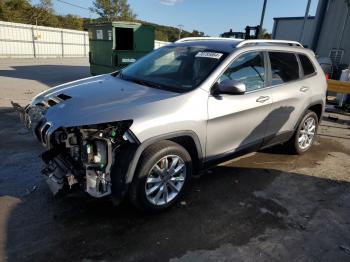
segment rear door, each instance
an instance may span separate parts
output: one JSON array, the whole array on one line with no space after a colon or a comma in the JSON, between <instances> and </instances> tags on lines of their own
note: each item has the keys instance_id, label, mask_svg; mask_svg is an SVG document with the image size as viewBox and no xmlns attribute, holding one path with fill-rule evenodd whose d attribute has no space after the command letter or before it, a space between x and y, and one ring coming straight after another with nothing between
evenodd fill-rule
<instances>
[{"instance_id":1,"label":"rear door","mask_svg":"<svg viewBox=\"0 0 350 262\"><path fill-rule=\"evenodd\" d=\"M271 113L269 117L268 126L265 139L264 144L272 144L288 138L294 130L295 126L305 109L311 102L311 93L310 80L304 78L303 71L300 65L298 54L292 52L270 51L268 53L269 70L268 85L270 87L272 95L272 100Z\"/></svg>"},{"instance_id":2,"label":"rear door","mask_svg":"<svg viewBox=\"0 0 350 262\"><path fill-rule=\"evenodd\" d=\"M230 95L224 94L216 96L209 96L208 103L207 143L206 149L207 161L221 156L223 157L231 153L241 149L261 146L264 137L267 125L268 116L271 110L271 97L270 90L265 86L267 72L266 67L267 66L264 52L258 52L254 51L241 54L236 58L221 76L218 81L222 81L228 78L234 80L244 83L247 89L246 93L242 95Z\"/></svg>"}]
</instances>

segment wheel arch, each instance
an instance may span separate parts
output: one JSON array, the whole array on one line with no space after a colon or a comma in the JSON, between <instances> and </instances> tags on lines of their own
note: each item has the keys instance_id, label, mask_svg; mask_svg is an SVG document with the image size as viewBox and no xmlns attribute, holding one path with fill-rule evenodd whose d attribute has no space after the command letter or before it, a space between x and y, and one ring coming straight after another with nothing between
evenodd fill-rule
<instances>
[{"instance_id":1,"label":"wheel arch","mask_svg":"<svg viewBox=\"0 0 350 262\"><path fill-rule=\"evenodd\" d=\"M195 171L201 168L203 160L203 153L199 138L195 132L188 130L186 131L179 131L158 136L150 138L141 143L136 150L127 170L125 182L127 183L131 183L138 163L141 156L145 149L152 145L164 140L169 140L177 143L182 146L188 151L191 156L194 166Z\"/></svg>"},{"instance_id":2,"label":"wheel arch","mask_svg":"<svg viewBox=\"0 0 350 262\"><path fill-rule=\"evenodd\" d=\"M322 103L317 103L315 104L314 104L310 106L309 106L307 110L309 110L315 112L318 118L319 121L319 123L323 114L323 107Z\"/></svg>"},{"instance_id":3,"label":"wheel arch","mask_svg":"<svg viewBox=\"0 0 350 262\"><path fill-rule=\"evenodd\" d=\"M315 112L318 118L318 119L320 123L324 110L324 101L322 100L317 100L308 105L303 111L303 112L299 117L299 118L294 127L294 131L297 129L301 121L305 114L308 110Z\"/></svg>"}]
</instances>

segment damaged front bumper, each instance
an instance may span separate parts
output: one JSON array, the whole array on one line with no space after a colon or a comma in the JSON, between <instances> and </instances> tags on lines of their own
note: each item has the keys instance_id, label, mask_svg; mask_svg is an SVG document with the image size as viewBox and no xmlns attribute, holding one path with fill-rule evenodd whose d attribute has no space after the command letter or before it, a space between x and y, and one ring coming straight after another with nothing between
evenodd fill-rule
<instances>
[{"instance_id":1,"label":"damaged front bumper","mask_svg":"<svg viewBox=\"0 0 350 262\"><path fill-rule=\"evenodd\" d=\"M106 196L111 194L111 176L110 172L113 160L113 152L112 143L108 140L104 143L101 138L96 141L84 142L85 146L84 147L87 152L81 152L80 148L74 148L74 145L69 145L71 146L67 152L64 148L54 148L42 154L42 158L46 165L43 169L42 172L49 187L54 195L58 194L60 192L68 192L74 186L78 186L84 189L84 191L94 197L98 198ZM87 158L89 154L93 154L91 161Z\"/></svg>"},{"instance_id":2,"label":"damaged front bumper","mask_svg":"<svg viewBox=\"0 0 350 262\"><path fill-rule=\"evenodd\" d=\"M72 169L71 165L67 162L62 158L62 157L58 156L48 161L45 167L42 171L42 175L43 174L50 189L54 195L55 195L61 191L62 191L66 184L66 178L68 182L71 186L77 182L74 178L71 171ZM73 176L73 180L71 179Z\"/></svg>"},{"instance_id":3,"label":"damaged front bumper","mask_svg":"<svg viewBox=\"0 0 350 262\"><path fill-rule=\"evenodd\" d=\"M110 195L112 192L112 167L115 161L115 156L120 153L121 148L125 148L128 144L134 144L138 142L131 133L129 129L133 120L127 120L115 122L75 127L61 127L54 130L51 122L45 119L45 112L40 108L29 106L24 108L14 105L15 109L20 113L20 118L26 127L32 129L34 135L44 147L48 149L42 156L45 166L42 171L46 181L53 194L55 195L61 192L67 192L73 187L79 187L92 196L98 198Z\"/></svg>"}]
</instances>

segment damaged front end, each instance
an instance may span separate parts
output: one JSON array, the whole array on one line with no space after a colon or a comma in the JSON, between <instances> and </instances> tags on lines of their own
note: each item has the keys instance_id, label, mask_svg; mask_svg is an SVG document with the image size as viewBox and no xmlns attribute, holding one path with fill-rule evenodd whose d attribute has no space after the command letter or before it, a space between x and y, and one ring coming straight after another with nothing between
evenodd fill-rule
<instances>
[{"instance_id":1,"label":"damaged front end","mask_svg":"<svg viewBox=\"0 0 350 262\"><path fill-rule=\"evenodd\" d=\"M67 192L74 187L79 187L92 196L98 198L110 195L113 191L112 184L116 195L119 201L125 192L125 174L129 163L126 159L130 159L130 155L134 153L133 148L136 148L139 142L133 135L129 129L132 124L133 120L128 120L99 124L60 128L55 128L52 123L45 118L46 112L50 105L41 103L23 108L13 102L13 106L20 114L20 118L27 128L32 129L34 135L44 147L49 149L41 155L45 165L42 171L48 185L54 195L62 192ZM113 171L115 174L113 179L112 175Z\"/></svg>"},{"instance_id":2,"label":"damaged front end","mask_svg":"<svg viewBox=\"0 0 350 262\"><path fill-rule=\"evenodd\" d=\"M42 172L52 192L56 194L62 191L66 191L74 186L80 186L89 194L94 197L99 198L112 194L112 185L111 172L118 150L127 144L136 142L129 130L128 130L133 121L129 120L105 124L66 128L60 128L50 135L46 130L47 122L39 123L35 130L38 139L44 144L49 145L49 150L41 156L46 165Z\"/></svg>"}]
</instances>

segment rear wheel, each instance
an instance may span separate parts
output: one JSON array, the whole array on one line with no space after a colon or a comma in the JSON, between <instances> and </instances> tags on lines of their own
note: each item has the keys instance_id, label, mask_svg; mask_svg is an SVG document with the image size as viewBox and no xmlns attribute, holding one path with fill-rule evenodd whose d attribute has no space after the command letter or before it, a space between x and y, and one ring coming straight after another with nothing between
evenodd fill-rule
<instances>
[{"instance_id":1,"label":"rear wheel","mask_svg":"<svg viewBox=\"0 0 350 262\"><path fill-rule=\"evenodd\" d=\"M318 125L318 118L315 112L311 111L308 110L305 114L300 123L295 133L289 142L290 146L293 151L294 152L298 154L302 154L309 150L311 147L315 139L317 131Z\"/></svg>"},{"instance_id":2,"label":"rear wheel","mask_svg":"<svg viewBox=\"0 0 350 262\"><path fill-rule=\"evenodd\" d=\"M146 149L142 155L130 189L130 196L131 202L141 209L151 211L159 211L164 210L175 204L178 199L182 196L184 191L188 184L192 173L192 162L189 153L181 146L171 141L163 141Z\"/></svg>"}]
</instances>

